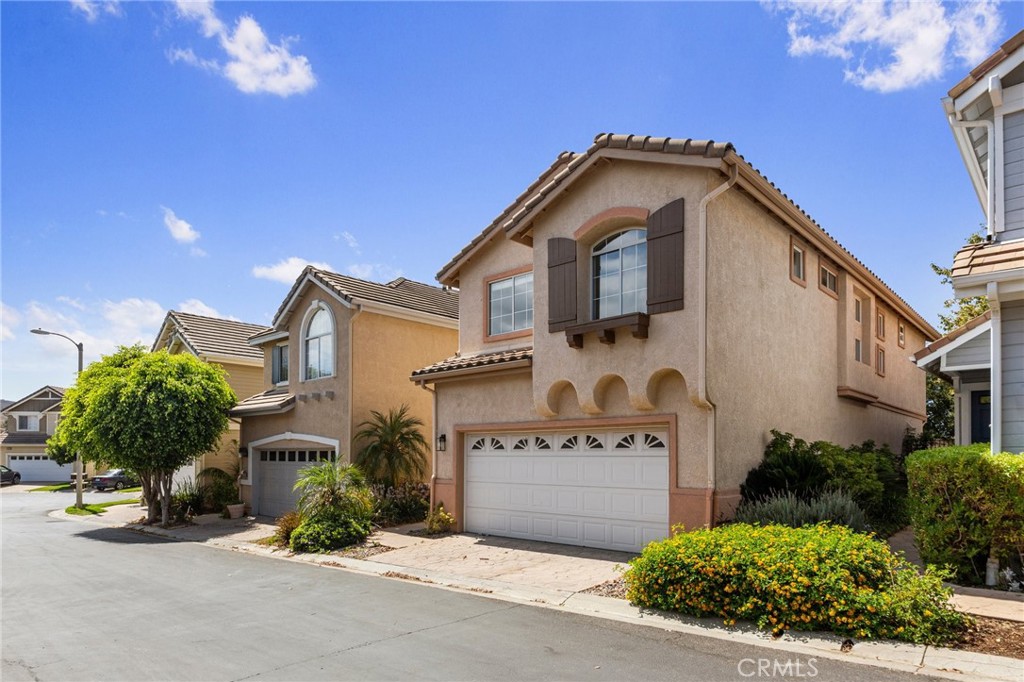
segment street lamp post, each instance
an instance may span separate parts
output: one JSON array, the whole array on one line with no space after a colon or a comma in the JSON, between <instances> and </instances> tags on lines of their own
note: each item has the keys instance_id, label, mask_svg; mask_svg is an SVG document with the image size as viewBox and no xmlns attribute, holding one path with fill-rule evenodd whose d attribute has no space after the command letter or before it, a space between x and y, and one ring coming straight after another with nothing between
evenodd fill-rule
<instances>
[{"instance_id":1,"label":"street lamp post","mask_svg":"<svg viewBox=\"0 0 1024 682\"><path fill-rule=\"evenodd\" d=\"M75 465L76 491L76 507L80 509L83 508L83 476L81 456L81 452L76 452ZM83 369L83 353L84 347L83 343L75 341L66 335L37 328L31 330L32 333L40 335L54 335L66 339L76 346L78 353L78 375L80 375Z\"/></svg>"}]
</instances>

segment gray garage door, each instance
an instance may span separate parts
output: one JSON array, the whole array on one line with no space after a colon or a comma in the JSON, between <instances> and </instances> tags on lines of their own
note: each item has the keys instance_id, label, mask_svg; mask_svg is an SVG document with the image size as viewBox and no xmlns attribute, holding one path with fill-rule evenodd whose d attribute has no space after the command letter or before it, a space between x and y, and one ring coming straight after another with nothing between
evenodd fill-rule
<instances>
[{"instance_id":1,"label":"gray garage door","mask_svg":"<svg viewBox=\"0 0 1024 682\"><path fill-rule=\"evenodd\" d=\"M277 517L295 509L299 498L299 493L293 490L299 471L304 468L322 461L335 461L336 455L333 450L261 450L259 454L259 466L254 513L261 515Z\"/></svg>"}]
</instances>

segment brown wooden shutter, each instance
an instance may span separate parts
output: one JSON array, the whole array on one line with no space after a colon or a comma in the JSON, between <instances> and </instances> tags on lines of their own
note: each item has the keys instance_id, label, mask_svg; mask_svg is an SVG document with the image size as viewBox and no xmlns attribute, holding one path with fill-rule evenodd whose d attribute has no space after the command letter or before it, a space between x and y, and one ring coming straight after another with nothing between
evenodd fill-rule
<instances>
[{"instance_id":1,"label":"brown wooden shutter","mask_svg":"<svg viewBox=\"0 0 1024 682\"><path fill-rule=\"evenodd\" d=\"M666 205L649 216L647 223L647 313L654 314L684 309L684 199L680 198Z\"/></svg>"},{"instance_id":2,"label":"brown wooden shutter","mask_svg":"<svg viewBox=\"0 0 1024 682\"><path fill-rule=\"evenodd\" d=\"M559 331L577 321L577 306L576 245L574 240L566 238L549 238L548 243L548 302L549 332Z\"/></svg>"}]
</instances>

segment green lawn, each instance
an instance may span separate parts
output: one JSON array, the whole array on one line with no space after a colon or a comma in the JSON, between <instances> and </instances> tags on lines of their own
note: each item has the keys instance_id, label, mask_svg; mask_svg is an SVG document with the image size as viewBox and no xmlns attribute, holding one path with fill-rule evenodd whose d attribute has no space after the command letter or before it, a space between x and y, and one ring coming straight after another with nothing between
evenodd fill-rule
<instances>
[{"instance_id":1,"label":"green lawn","mask_svg":"<svg viewBox=\"0 0 1024 682\"><path fill-rule=\"evenodd\" d=\"M142 491L141 485L136 487L126 488L115 492L124 493L141 493Z\"/></svg>"},{"instance_id":2,"label":"green lawn","mask_svg":"<svg viewBox=\"0 0 1024 682\"><path fill-rule=\"evenodd\" d=\"M60 492L71 491L75 488L69 483L62 483L53 485L33 488L28 492Z\"/></svg>"},{"instance_id":3,"label":"green lawn","mask_svg":"<svg viewBox=\"0 0 1024 682\"><path fill-rule=\"evenodd\" d=\"M81 510L73 505L66 508L65 512L69 514L80 515L96 515L104 513L108 507L119 505L132 504L139 504L140 499L134 498L132 499L118 500L94 504L87 504Z\"/></svg>"}]
</instances>

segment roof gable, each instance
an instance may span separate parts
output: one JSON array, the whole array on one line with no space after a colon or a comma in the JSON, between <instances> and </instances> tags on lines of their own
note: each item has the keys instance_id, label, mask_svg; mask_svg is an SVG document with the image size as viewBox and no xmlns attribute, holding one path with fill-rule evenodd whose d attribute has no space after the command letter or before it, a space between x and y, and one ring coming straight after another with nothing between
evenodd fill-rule
<instances>
[{"instance_id":1,"label":"roof gable","mask_svg":"<svg viewBox=\"0 0 1024 682\"><path fill-rule=\"evenodd\" d=\"M987 311L933 342L914 354L913 358L918 366L924 367L933 363L945 355L980 335L990 331L991 327L992 311Z\"/></svg>"},{"instance_id":2,"label":"roof gable","mask_svg":"<svg viewBox=\"0 0 1024 682\"><path fill-rule=\"evenodd\" d=\"M169 311L153 345L153 350L167 347L176 339L180 340L192 354L204 357L233 358L263 362L262 351L249 345L247 341L249 337L267 330L266 326L175 311Z\"/></svg>"},{"instance_id":3,"label":"roof gable","mask_svg":"<svg viewBox=\"0 0 1024 682\"><path fill-rule=\"evenodd\" d=\"M19 407L32 400L42 398L46 392L50 392L57 396L54 400L58 401L62 398L66 389L50 385L47 385L14 402L6 407L3 412L7 413L17 411Z\"/></svg>"},{"instance_id":4,"label":"roof gable","mask_svg":"<svg viewBox=\"0 0 1024 682\"><path fill-rule=\"evenodd\" d=\"M286 325L298 301L310 286L317 286L344 305L351 307L367 304L400 309L437 318L439 322L445 320L458 321L458 292L445 288L428 285L401 277L384 284L367 281L317 268L310 265L303 270L275 314L272 328L277 331ZM262 336L262 331L252 336Z\"/></svg>"}]
</instances>

